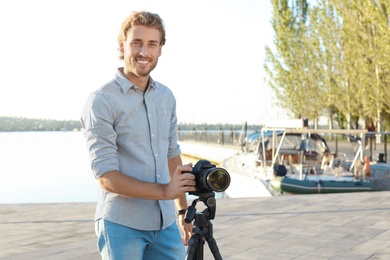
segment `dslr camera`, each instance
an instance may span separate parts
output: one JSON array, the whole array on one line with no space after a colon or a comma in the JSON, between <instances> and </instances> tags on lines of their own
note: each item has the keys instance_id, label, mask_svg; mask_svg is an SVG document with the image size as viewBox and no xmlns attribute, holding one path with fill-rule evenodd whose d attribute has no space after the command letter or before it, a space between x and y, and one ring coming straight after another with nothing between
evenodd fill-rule
<instances>
[{"instance_id":1,"label":"dslr camera","mask_svg":"<svg viewBox=\"0 0 390 260\"><path fill-rule=\"evenodd\" d=\"M195 165L190 173L195 175L196 187L196 192L189 192L189 194L194 195L198 195L202 193L213 192L220 192L224 191L229 187L231 179L229 173L225 169L216 167L207 160L199 160Z\"/></svg>"}]
</instances>

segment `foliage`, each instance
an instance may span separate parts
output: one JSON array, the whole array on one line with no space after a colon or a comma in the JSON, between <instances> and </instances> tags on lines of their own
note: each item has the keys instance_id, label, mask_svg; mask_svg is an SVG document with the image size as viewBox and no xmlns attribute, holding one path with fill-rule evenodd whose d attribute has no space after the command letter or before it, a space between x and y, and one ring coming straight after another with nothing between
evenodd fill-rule
<instances>
[{"instance_id":1,"label":"foliage","mask_svg":"<svg viewBox=\"0 0 390 260\"><path fill-rule=\"evenodd\" d=\"M79 131L83 128L80 122L76 120L65 121L65 120L37 119L26 118L16 117L0 117L0 132L11 131ZM179 124L178 127L181 130L240 130L244 127L242 125L224 124L206 125L208 124ZM248 125L247 128L249 130L258 130L262 127L254 125Z\"/></svg>"},{"instance_id":2,"label":"foliage","mask_svg":"<svg viewBox=\"0 0 390 260\"><path fill-rule=\"evenodd\" d=\"M82 126L80 122L76 120L67 121L63 120L64 121L45 119L33 119L18 117L0 117L0 132L9 131L67 131L80 130Z\"/></svg>"},{"instance_id":3,"label":"foliage","mask_svg":"<svg viewBox=\"0 0 390 260\"><path fill-rule=\"evenodd\" d=\"M390 94L388 90L390 85L390 19L390 2L386 0L324 0L310 1L311 5L305 0L271 0L273 5L273 12L272 25L275 32L275 51L266 46L266 59L264 64L267 74L267 81L278 97L279 105L291 111L297 117L306 117L316 121L319 116L327 116L331 122L337 118L340 127L345 125L348 129L354 124L357 118L365 120L373 119L380 127L383 113L389 113Z\"/></svg>"}]
</instances>

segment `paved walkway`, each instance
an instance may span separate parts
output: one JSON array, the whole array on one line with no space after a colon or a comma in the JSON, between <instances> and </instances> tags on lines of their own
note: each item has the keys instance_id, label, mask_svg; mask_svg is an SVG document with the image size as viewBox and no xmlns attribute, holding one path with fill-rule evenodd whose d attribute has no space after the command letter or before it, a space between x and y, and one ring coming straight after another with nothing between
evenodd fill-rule
<instances>
[{"instance_id":1,"label":"paved walkway","mask_svg":"<svg viewBox=\"0 0 390 260\"><path fill-rule=\"evenodd\" d=\"M216 217L212 221L214 228L214 235L223 259L251 260L256 259L384 259L390 259L390 192L284 196L261 198L227 199L218 199ZM0 259L99 259L95 244L94 226L91 220L94 213L94 203L64 203L56 204L0 205ZM213 259L207 244L204 247L204 259ZM197 206L198 211L203 210L204 206L200 201Z\"/></svg>"},{"instance_id":2,"label":"paved walkway","mask_svg":"<svg viewBox=\"0 0 390 260\"><path fill-rule=\"evenodd\" d=\"M251 260L256 259L352 259L390 259L390 192L380 192L285 196L232 199L218 199L216 217L212 221L214 228L214 235L223 259ZM101 259L97 253L93 221L95 203L61 203L59 204L36 204L0 205L0 259ZM192 153L197 153L198 157L217 162L235 152L227 149L190 146ZM214 259L206 243L204 247L204 259ZM200 201L197 206L198 211L203 210L204 206Z\"/></svg>"},{"instance_id":3,"label":"paved walkway","mask_svg":"<svg viewBox=\"0 0 390 260\"><path fill-rule=\"evenodd\" d=\"M236 154L240 151L239 148L227 146L218 145L214 144L205 145L204 143L188 142L185 143L181 142L180 144L182 155L191 157L195 159L205 159L209 160L212 164L218 164L222 165L224 160ZM197 161L191 161L195 164Z\"/></svg>"}]
</instances>

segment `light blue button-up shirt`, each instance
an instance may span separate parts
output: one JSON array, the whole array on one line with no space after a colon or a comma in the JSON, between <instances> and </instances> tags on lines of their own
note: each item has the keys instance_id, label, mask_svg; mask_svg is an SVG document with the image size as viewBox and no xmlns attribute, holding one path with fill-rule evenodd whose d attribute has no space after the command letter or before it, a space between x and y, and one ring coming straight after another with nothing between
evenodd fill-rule
<instances>
[{"instance_id":1,"label":"light blue button-up shirt","mask_svg":"<svg viewBox=\"0 0 390 260\"><path fill-rule=\"evenodd\" d=\"M150 79L150 84L145 94L141 89L130 82L118 69L114 79L103 86L89 96L82 112L81 121L84 127L93 175L97 178L110 171L116 170L145 182L160 183L167 184L170 180L168 165L168 160L181 154L177 141L177 130L176 103L173 93L165 86ZM159 201L129 198L99 189L95 220L102 218L115 223L142 230L158 230L166 228L175 222L176 218L173 200L163 200Z\"/></svg>"}]
</instances>

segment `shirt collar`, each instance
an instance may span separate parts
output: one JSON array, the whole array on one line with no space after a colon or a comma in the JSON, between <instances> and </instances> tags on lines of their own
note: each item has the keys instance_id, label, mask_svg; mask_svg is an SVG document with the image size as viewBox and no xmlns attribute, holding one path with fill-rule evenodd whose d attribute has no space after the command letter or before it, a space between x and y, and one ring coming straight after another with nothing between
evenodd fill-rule
<instances>
[{"instance_id":1,"label":"shirt collar","mask_svg":"<svg viewBox=\"0 0 390 260\"><path fill-rule=\"evenodd\" d=\"M138 87L126 78L122 72L123 70L123 68L118 68L116 72L115 78L124 93L127 93L130 88L134 88L132 89L139 88L140 87ZM149 84L148 89L150 89L152 87L156 89L158 89L158 86L150 76L149 77Z\"/></svg>"}]
</instances>

